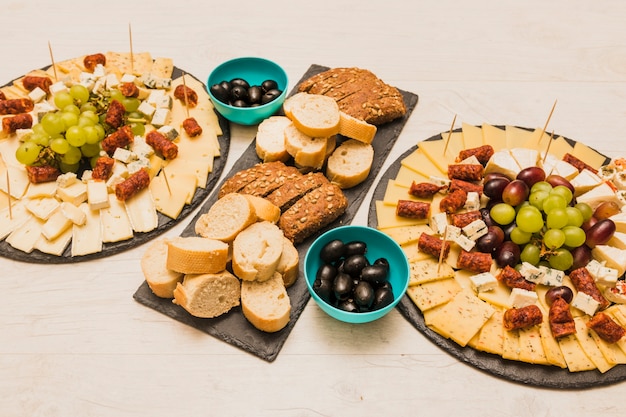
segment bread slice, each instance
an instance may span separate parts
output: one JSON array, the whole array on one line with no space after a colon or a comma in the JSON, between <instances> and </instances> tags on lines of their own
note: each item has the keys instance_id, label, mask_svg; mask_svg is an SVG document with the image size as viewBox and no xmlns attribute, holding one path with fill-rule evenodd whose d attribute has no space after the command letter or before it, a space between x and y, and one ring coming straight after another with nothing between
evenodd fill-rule
<instances>
[{"instance_id":1,"label":"bread slice","mask_svg":"<svg viewBox=\"0 0 626 417\"><path fill-rule=\"evenodd\" d=\"M328 141L327 137L312 137L302 132L294 123L289 123L284 130L284 140L286 151L294 158L295 166L307 168L320 169L323 165L326 159Z\"/></svg>"},{"instance_id":2,"label":"bread slice","mask_svg":"<svg viewBox=\"0 0 626 417\"><path fill-rule=\"evenodd\" d=\"M184 274L167 268L167 259L168 247L166 239L155 239L147 248L142 257L140 263L144 277L149 287L156 296L163 298L173 298L173 292L176 287L177 283L182 281Z\"/></svg>"},{"instance_id":3,"label":"bread slice","mask_svg":"<svg viewBox=\"0 0 626 417\"><path fill-rule=\"evenodd\" d=\"M186 275L182 283L178 283L174 292L174 302L179 305L195 317L206 318L213 318L221 315L229 311L234 307L240 305L241 293L241 285L239 280L232 274L225 270L218 273L212 274Z\"/></svg>"},{"instance_id":4,"label":"bread slice","mask_svg":"<svg viewBox=\"0 0 626 417\"><path fill-rule=\"evenodd\" d=\"M299 254L293 243L285 237L283 237L283 248L280 260L277 266L276 271L281 274L285 287L291 286L297 280L299 269Z\"/></svg>"},{"instance_id":5,"label":"bread slice","mask_svg":"<svg viewBox=\"0 0 626 417\"><path fill-rule=\"evenodd\" d=\"M328 180L322 172L310 172L301 177L285 183L266 197L271 202L280 208L281 213L287 209L300 198L308 192L328 182Z\"/></svg>"},{"instance_id":6,"label":"bread slice","mask_svg":"<svg viewBox=\"0 0 626 417\"><path fill-rule=\"evenodd\" d=\"M326 171L326 175L331 182L343 189L347 189L355 186L364 181L369 174L373 161L374 155L374 151L371 145L350 138L339 146L328 159Z\"/></svg>"},{"instance_id":7,"label":"bread slice","mask_svg":"<svg viewBox=\"0 0 626 417\"><path fill-rule=\"evenodd\" d=\"M290 157L285 147L284 138L284 128L290 123L290 119L285 116L271 116L260 123L257 130L255 146L257 154L261 160L265 162L278 161L285 161Z\"/></svg>"},{"instance_id":8,"label":"bread slice","mask_svg":"<svg viewBox=\"0 0 626 417\"><path fill-rule=\"evenodd\" d=\"M267 221L272 223L276 223L280 217L281 212L280 208L271 202L266 198L260 197L253 195L247 194L243 194L250 202L254 207L255 212L257 217L257 221Z\"/></svg>"},{"instance_id":9,"label":"bread slice","mask_svg":"<svg viewBox=\"0 0 626 417\"><path fill-rule=\"evenodd\" d=\"M286 165L280 161L273 161L275 162L259 163L249 168L239 171L229 178L225 180L220 189L218 194L218 198L222 198L225 194L240 192L247 186L259 178L267 175L267 171L275 171L283 169Z\"/></svg>"},{"instance_id":10,"label":"bread slice","mask_svg":"<svg viewBox=\"0 0 626 417\"><path fill-rule=\"evenodd\" d=\"M255 280L262 281L269 279L275 272L280 260L283 248L283 232L274 224L266 221L254 223L238 234L233 243L232 260L232 268L235 275L239 278L245 281L251 281Z\"/></svg>"},{"instance_id":11,"label":"bread slice","mask_svg":"<svg viewBox=\"0 0 626 417\"><path fill-rule=\"evenodd\" d=\"M228 244L218 240L194 236L188 237L178 237L167 240L167 250L166 265L167 269L185 274L217 273L225 269L227 264L229 249Z\"/></svg>"},{"instance_id":12,"label":"bread slice","mask_svg":"<svg viewBox=\"0 0 626 417\"><path fill-rule=\"evenodd\" d=\"M282 279L280 273L274 273L271 278L263 282L253 281L243 281L241 285L241 301L242 311L247 320L255 327L260 330L266 332L276 332L284 328L288 323L290 318L291 306L290 300Z\"/></svg>"},{"instance_id":13,"label":"bread slice","mask_svg":"<svg viewBox=\"0 0 626 417\"><path fill-rule=\"evenodd\" d=\"M293 108L300 106L303 101L308 99L308 93L303 92L299 92L289 97L284 101L283 106L283 110L285 114L289 119L293 119Z\"/></svg>"},{"instance_id":14,"label":"bread slice","mask_svg":"<svg viewBox=\"0 0 626 417\"><path fill-rule=\"evenodd\" d=\"M244 194L249 194L264 197L279 187L285 182L302 175L296 167L292 166L288 166L281 162L271 162L263 164L261 164L267 166L262 169L261 173L256 179L245 186L240 192Z\"/></svg>"},{"instance_id":15,"label":"bread slice","mask_svg":"<svg viewBox=\"0 0 626 417\"><path fill-rule=\"evenodd\" d=\"M343 136L368 144L372 142L376 134L377 130L376 126L354 117L342 111L340 114L340 122L339 133Z\"/></svg>"},{"instance_id":16,"label":"bread slice","mask_svg":"<svg viewBox=\"0 0 626 417\"><path fill-rule=\"evenodd\" d=\"M290 118L298 129L306 135L313 137L327 137L339 133L340 117L338 104L333 98L316 94L308 94L308 95L288 105Z\"/></svg>"},{"instance_id":17,"label":"bread slice","mask_svg":"<svg viewBox=\"0 0 626 417\"><path fill-rule=\"evenodd\" d=\"M257 216L254 207L251 203L244 195L237 193L230 193L217 200L209 209L208 212L200 216L195 225L195 229L196 233L203 237L220 240L224 242L232 242L238 233L257 220Z\"/></svg>"}]
</instances>

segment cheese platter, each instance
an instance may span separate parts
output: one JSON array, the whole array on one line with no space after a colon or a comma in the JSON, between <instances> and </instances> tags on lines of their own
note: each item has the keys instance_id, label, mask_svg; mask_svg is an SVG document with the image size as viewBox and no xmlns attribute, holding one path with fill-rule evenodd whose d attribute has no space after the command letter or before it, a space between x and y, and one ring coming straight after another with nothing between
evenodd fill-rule
<instances>
[{"instance_id":1,"label":"cheese platter","mask_svg":"<svg viewBox=\"0 0 626 417\"><path fill-rule=\"evenodd\" d=\"M503 150L518 157L508 160L515 162L514 166L500 160L498 171L514 170L517 174L522 170L519 163L528 152L510 152L514 148L534 149L532 166L551 161L555 166L568 154L587 162L602 176L603 167L613 164L610 159L579 142L560 136L548 135L540 129L485 124L477 126L464 123L462 128L439 134L420 142L398 158L382 176L370 202L368 224L389 234L403 247L414 270L409 289L396 308L420 332L443 350L461 361L489 374L511 381L543 387L577 389L622 382L626 377L626 370L621 349L622 341L612 345L598 340L597 334L586 326L590 315L582 311L585 307L573 300L571 309L575 317L575 334L554 341L547 318L552 300L545 297L548 289L556 285L547 281L532 287L538 292L532 302L537 305L545 318L540 324L512 331L503 328L503 312L511 307L512 291L501 282L501 269L497 256L487 264L487 273L481 274L458 266L461 240L451 240L450 258L442 261L424 252L418 241L422 234L435 235L437 205L442 195L432 197L431 217L420 221L397 216L396 209L400 199L421 200L408 194L412 183L427 183L447 178L449 164L458 164L461 151L489 144L498 152ZM575 191L578 199L597 206L606 196L595 189L605 183L586 184L580 172L565 173L565 166L558 166L561 172L583 188ZM451 312L456 307L467 307L467 313L460 318ZM487 274L498 277L491 285L477 277ZM604 257L600 262L615 269L620 276L624 272ZM610 315L622 308L618 302L605 310ZM489 199L483 195L478 206L470 208L486 207ZM447 146L453 150L442 159L440 152ZM553 156L543 157L548 142ZM493 168L493 156L486 164L486 171ZM619 192L614 189L609 197L616 200ZM576 290L565 275L563 283ZM447 220L456 214L443 213ZM556 269L544 261L547 270ZM471 299L471 303L461 302L463 298ZM440 160L434 159L432 155L440 155ZM468 248L473 254L479 250ZM458 212L469 212L466 207ZM593 193L600 195L596 201ZM441 241L446 242L450 234Z\"/></svg>"}]
</instances>

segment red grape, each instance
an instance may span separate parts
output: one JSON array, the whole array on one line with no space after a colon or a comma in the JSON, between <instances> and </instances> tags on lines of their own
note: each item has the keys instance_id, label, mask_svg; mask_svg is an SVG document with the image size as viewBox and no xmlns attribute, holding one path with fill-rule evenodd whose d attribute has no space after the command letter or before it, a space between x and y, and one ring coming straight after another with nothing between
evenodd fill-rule
<instances>
[{"instance_id":1,"label":"red grape","mask_svg":"<svg viewBox=\"0 0 626 417\"><path fill-rule=\"evenodd\" d=\"M573 185L565 178L559 175L554 174L548 175L545 180L554 187L561 185L565 186L570 189L572 193L575 193L575 189Z\"/></svg>"},{"instance_id":2,"label":"red grape","mask_svg":"<svg viewBox=\"0 0 626 417\"><path fill-rule=\"evenodd\" d=\"M511 182L507 178L503 177L496 177L488 181L484 182L483 191L484 195L488 197L493 200L501 201L504 188Z\"/></svg>"},{"instance_id":3,"label":"red grape","mask_svg":"<svg viewBox=\"0 0 626 417\"><path fill-rule=\"evenodd\" d=\"M503 243L505 236L503 230L498 226L493 225L488 227L487 233L479 238L476 242L476 247L478 251L485 253L492 253L497 247Z\"/></svg>"},{"instance_id":4,"label":"red grape","mask_svg":"<svg viewBox=\"0 0 626 417\"><path fill-rule=\"evenodd\" d=\"M588 246L584 245L571 249L571 253L573 257L573 264L571 269L576 269L585 266L590 262L592 258L592 254L591 250Z\"/></svg>"},{"instance_id":5,"label":"red grape","mask_svg":"<svg viewBox=\"0 0 626 417\"><path fill-rule=\"evenodd\" d=\"M520 180L514 180L507 184L502 193L502 201L512 206L516 206L526 201L529 195L529 187L524 181Z\"/></svg>"},{"instance_id":6,"label":"red grape","mask_svg":"<svg viewBox=\"0 0 626 417\"><path fill-rule=\"evenodd\" d=\"M601 220L606 219L620 212L620 207L616 202L612 201L604 201L598 205L594 211L593 215L597 220Z\"/></svg>"},{"instance_id":7,"label":"red grape","mask_svg":"<svg viewBox=\"0 0 626 417\"><path fill-rule=\"evenodd\" d=\"M608 219L599 220L599 221L586 231L586 245L592 248L597 245L602 245L607 243L613 235L616 230L616 225L612 220Z\"/></svg>"},{"instance_id":8,"label":"red grape","mask_svg":"<svg viewBox=\"0 0 626 417\"><path fill-rule=\"evenodd\" d=\"M554 301L558 298L562 298L568 303L572 302L573 296L573 291L569 287L565 286L556 286L558 287L553 287L548 290L545 295L545 299L548 306L551 306Z\"/></svg>"},{"instance_id":9,"label":"red grape","mask_svg":"<svg viewBox=\"0 0 626 417\"><path fill-rule=\"evenodd\" d=\"M545 172L542 168L536 166L533 166L522 169L517 175L516 179L524 181L530 189L536 182L544 181L546 177Z\"/></svg>"},{"instance_id":10,"label":"red grape","mask_svg":"<svg viewBox=\"0 0 626 417\"><path fill-rule=\"evenodd\" d=\"M520 262L520 249L518 245L511 241L504 241L501 245L497 247L495 251L493 256L497 264L501 269L507 265L514 267Z\"/></svg>"}]
</instances>

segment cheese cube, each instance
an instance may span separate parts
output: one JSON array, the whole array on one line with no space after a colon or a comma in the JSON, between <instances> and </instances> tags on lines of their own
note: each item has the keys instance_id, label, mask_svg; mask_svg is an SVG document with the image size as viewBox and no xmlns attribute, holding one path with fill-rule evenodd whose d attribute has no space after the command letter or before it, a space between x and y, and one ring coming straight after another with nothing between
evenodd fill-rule
<instances>
[{"instance_id":1,"label":"cheese cube","mask_svg":"<svg viewBox=\"0 0 626 417\"><path fill-rule=\"evenodd\" d=\"M448 224L448 220L447 215L444 211L444 213L438 213L431 217L429 223L431 228L435 234L440 235L444 235Z\"/></svg>"},{"instance_id":2,"label":"cheese cube","mask_svg":"<svg viewBox=\"0 0 626 417\"><path fill-rule=\"evenodd\" d=\"M143 101L139 106L137 110L141 113L148 117L152 117L156 110L157 109L146 101Z\"/></svg>"},{"instance_id":3,"label":"cheese cube","mask_svg":"<svg viewBox=\"0 0 626 417\"><path fill-rule=\"evenodd\" d=\"M476 243L474 240L470 239L464 235L460 235L453 239L453 241L457 244L464 250L468 252L472 250L474 247Z\"/></svg>"},{"instance_id":4,"label":"cheese cube","mask_svg":"<svg viewBox=\"0 0 626 417\"><path fill-rule=\"evenodd\" d=\"M95 74L87 72L81 72L79 75L79 83L86 86L89 84L93 86L98 77Z\"/></svg>"},{"instance_id":5,"label":"cheese cube","mask_svg":"<svg viewBox=\"0 0 626 417\"><path fill-rule=\"evenodd\" d=\"M57 195L62 201L70 203L76 206L87 200L87 185L81 182L77 181L67 187L57 189Z\"/></svg>"},{"instance_id":6,"label":"cheese cube","mask_svg":"<svg viewBox=\"0 0 626 417\"><path fill-rule=\"evenodd\" d=\"M571 305L576 308L591 316L595 314L598 309L600 305L599 302L594 299L589 295L582 292L578 292L572 301Z\"/></svg>"},{"instance_id":7,"label":"cheese cube","mask_svg":"<svg viewBox=\"0 0 626 417\"><path fill-rule=\"evenodd\" d=\"M600 268L598 275L595 279L596 283L603 286L609 287L613 287L616 285L618 278L618 273L617 269L604 266Z\"/></svg>"},{"instance_id":8,"label":"cheese cube","mask_svg":"<svg viewBox=\"0 0 626 417\"><path fill-rule=\"evenodd\" d=\"M47 93L39 87L36 87L36 88L29 92L28 97L35 103L40 102L46 98Z\"/></svg>"},{"instance_id":9,"label":"cheese cube","mask_svg":"<svg viewBox=\"0 0 626 417\"><path fill-rule=\"evenodd\" d=\"M472 287L477 293L494 290L498 285L497 278L489 272L485 272L483 273L477 274L470 277L470 280Z\"/></svg>"},{"instance_id":10,"label":"cheese cube","mask_svg":"<svg viewBox=\"0 0 626 417\"><path fill-rule=\"evenodd\" d=\"M49 89L52 96L60 92L65 91L69 91L67 87L63 81L59 81L57 82L52 84Z\"/></svg>"},{"instance_id":11,"label":"cheese cube","mask_svg":"<svg viewBox=\"0 0 626 417\"><path fill-rule=\"evenodd\" d=\"M119 161L127 164L131 162L132 161L137 159L137 155L136 155L132 152L126 149L122 148L116 148L113 155L113 159L115 159Z\"/></svg>"},{"instance_id":12,"label":"cheese cube","mask_svg":"<svg viewBox=\"0 0 626 417\"><path fill-rule=\"evenodd\" d=\"M150 168L150 160L146 158L141 157L134 161L133 161L127 165L129 174L133 175L132 174L140 170L145 168L148 169Z\"/></svg>"},{"instance_id":13,"label":"cheese cube","mask_svg":"<svg viewBox=\"0 0 626 417\"><path fill-rule=\"evenodd\" d=\"M99 78L94 84L91 91L95 94L99 94L105 91L106 87L106 80L103 76L103 78Z\"/></svg>"},{"instance_id":14,"label":"cheese cube","mask_svg":"<svg viewBox=\"0 0 626 417\"><path fill-rule=\"evenodd\" d=\"M467 193L467 198L464 207L466 209L469 211L474 211L480 209L480 196L477 192L471 191Z\"/></svg>"},{"instance_id":15,"label":"cheese cube","mask_svg":"<svg viewBox=\"0 0 626 417\"><path fill-rule=\"evenodd\" d=\"M434 184L441 187L450 185L451 181L447 178L436 176L429 176L429 181Z\"/></svg>"},{"instance_id":16,"label":"cheese cube","mask_svg":"<svg viewBox=\"0 0 626 417\"><path fill-rule=\"evenodd\" d=\"M47 220L42 227L42 234L49 240L53 240L66 230L72 225L72 221L65 216L61 210L57 210Z\"/></svg>"},{"instance_id":17,"label":"cheese cube","mask_svg":"<svg viewBox=\"0 0 626 417\"><path fill-rule=\"evenodd\" d=\"M146 100L147 102L155 107L157 107L157 102L159 102L165 95L166 94L165 90L160 89L156 89L154 90L150 90L149 96Z\"/></svg>"},{"instance_id":18,"label":"cheese cube","mask_svg":"<svg viewBox=\"0 0 626 417\"><path fill-rule=\"evenodd\" d=\"M479 165L481 164L480 162L475 155L471 155L471 156L465 159L458 163L463 164Z\"/></svg>"},{"instance_id":19,"label":"cheese cube","mask_svg":"<svg viewBox=\"0 0 626 417\"><path fill-rule=\"evenodd\" d=\"M523 262L519 270L519 271L525 279L531 282L535 283L539 283L543 277L544 271L538 267L531 264L527 262Z\"/></svg>"},{"instance_id":20,"label":"cheese cube","mask_svg":"<svg viewBox=\"0 0 626 417\"><path fill-rule=\"evenodd\" d=\"M168 108L164 108L158 107L160 108L156 108L151 120L151 123L154 127L159 128L165 125L169 122L170 116L170 111Z\"/></svg>"},{"instance_id":21,"label":"cheese cube","mask_svg":"<svg viewBox=\"0 0 626 417\"><path fill-rule=\"evenodd\" d=\"M57 186L60 188L64 188L68 187L77 182L78 182L76 174L72 172L67 172L67 173L59 175L56 180Z\"/></svg>"},{"instance_id":22,"label":"cheese cube","mask_svg":"<svg viewBox=\"0 0 626 417\"><path fill-rule=\"evenodd\" d=\"M168 139L171 141L175 140L179 135L178 131L173 127L171 126L166 125L161 127L157 130L157 131L162 134Z\"/></svg>"},{"instance_id":23,"label":"cheese cube","mask_svg":"<svg viewBox=\"0 0 626 417\"><path fill-rule=\"evenodd\" d=\"M536 304L538 300L538 296L536 292L520 288L513 288L510 295L509 299L509 303L511 307L518 308L524 307L530 305Z\"/></svg>"},{"instance_id":24,"label":"cheese cube","mask_svg":"<svg viewBox=\"0 0 626 417\"><path fill-rule=\"evenodd\" d=\"M78 226L85 224L86 220L86 214L75 205L67 202L62 202L60 209L61 213L74 224Z\"/></svg>"},{"instance_id":25,"label":"cheese cube","mask_svg":"<svg viewBox=\"0 0 626 417\"><path fill-rule=\"evenodd\" d=\"M121 83L134 83L136 79L136 76L132 74L130 74L124 73L120 80Z\"/></svg>"},{"instance_id":26,"label":"cheese cube","mask_svg":"<svg viewBox=\"0 0 626 417\"><path fill-rule=\"evenodd\" d=\"M476 240L488 232L488 228L485 222L481 219L477 219L472 222L464 227L463 226L463 231L468 238L475 241Z\"/></svg>"},{"instance_id":27,"label":"cheese cube","mask_svg":"<svg viewBox=\"0 0 626 417\"><path fill-rule=\"evenodd\" d=\"M107 187L105 181L92 180L87 183L87 199L90 209L95 211L109 206L108 193Z\"/></svg>"},{"instance_id":28,"label":"cheese cube","mask_svg":"<svg viewBox=\"0 0 626 417\"><path fill-rule=\"evenodd\" d=\"M592 259L585 267L590 274L594 279L595 280L599 274L600 270L603 266L604 265L595 259Z\"/></svg>"},{"instance_id":29,"label":"cheese cube","mask_svg":"<svg viewBox=\"0 0 626 417\"><path fill-rule=\"evenodd\" d=\"M626 269L626 250L613 247L606 245L596 245L592 250L592 255L594 258L605 262L608 267L617 269L618 277L625 273Z\"/></svg>"},{"instance_id":30,"label":"cheese cube","mask_svg":"<svg viewBox=\"0 0 626 417\"><path fill-rule=\"evenodd\" d=\"M445 240L453 241L457 238L462 235L462 229L456 226L447 224L445 234Z\"/></svg>"},{"instance_id":31,"label":"cheese cube","mask_svg":"<svg viewBox=\"0 0 626 417\"><path fill-rule=\"evenodd\" d=\"M116 75L117 74L111 73L110 73L105 76L106 89L111 89L118 86L119 84L119 80Z\"/></svg>"},{"instance_id":32,"label":"cheese cube","mask_svg":"<svg viewBox=\"0 0 626 417\"><path fill-rule=\"evenodd\" d=\"M104 77L106 73L105 68L102 64L97 64L94 69L93 72L94 77L99 78L100 78Z\"/></svg>"},{"instance_id":33,"label":"cheese cube","mask_svg":"<svg viewBox=\"0 0 626 417\"><path fill-rule=\"evenodd\" d=\"M539 266L539 268L543 273L541 277L537 283L548 286L558 286L562 285L565 274L564 272L556 269L550 268L543 266Z\"/></svg>"}]
</instances>

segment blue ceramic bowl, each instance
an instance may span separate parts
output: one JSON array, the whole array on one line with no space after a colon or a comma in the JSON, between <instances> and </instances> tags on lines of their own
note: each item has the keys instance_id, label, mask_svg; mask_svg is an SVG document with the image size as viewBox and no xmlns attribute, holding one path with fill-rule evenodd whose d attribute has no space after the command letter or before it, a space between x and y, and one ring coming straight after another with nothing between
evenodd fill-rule
<instances>
[{"instance_id":1,"label":"blue ceramic bowl","mask_svg":"<svg viewBox=\"0 0 626 417\"><path fill-rule=\"evenodd\" d=\"M208 77L207 88L213 104L219 113L229 121L243 125L255 125L276 113L281 107L287 94L288 80L287 74L281 66L267 59L255 57L241 57L224 62L215 68ZM282 93L278 98L266 104L254 107L236 107L219 101L211 92L210 87L223 81L229 81L235 78L241 78L245 80L251 85L259 85L266 80L275 80Z\"/></svg>"},{"instance_id":2,"label":"blue ceramic bowl","mask_svg":"<svg viewBox=\"0 0 626 417\"><path fill-rule=\"evenodd\" d=\"M384 316L395 307L405 293L408 287L410 266L405 254L401 248L392 238L376 229L364 226L348 225L329 230L315 240L307 252L304 262L304 274L307 286L312 297L324 312L338 320L350 323L364 323L376 320ZM388 260L390 267L388 279L392 286L394 298L392 303L381 309L368 312L348 312L335 307L329 304L318 295L313 288L317 271L323 262L320 258L320 251L326 244L336 238L346 243L353 241L364 241L367 245L367 251L365 255L371 264L377 259L383 257Z\"/></svg>"}]
</instances>

